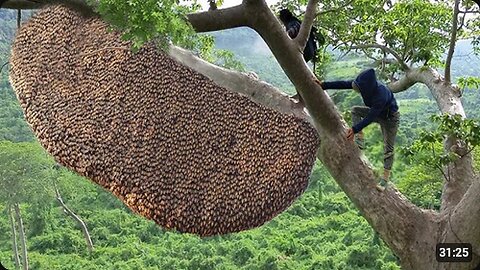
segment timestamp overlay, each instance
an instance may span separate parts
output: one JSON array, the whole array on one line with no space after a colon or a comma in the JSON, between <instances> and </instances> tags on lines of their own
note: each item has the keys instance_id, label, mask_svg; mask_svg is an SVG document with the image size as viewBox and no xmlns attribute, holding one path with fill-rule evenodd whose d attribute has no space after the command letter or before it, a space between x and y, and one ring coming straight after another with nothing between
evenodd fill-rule
<instances>
[{"instance_id":1,"label":"timestamp overlay","mask_svg":"<svg viewBox=\"0 0 480 270\"><path fill-rule=\"evenodd\" d=\"M438 243L436 246L436 260L439 262L468 262L472 261L472 245L469 243Z\"/></svg>"}]
</instances>

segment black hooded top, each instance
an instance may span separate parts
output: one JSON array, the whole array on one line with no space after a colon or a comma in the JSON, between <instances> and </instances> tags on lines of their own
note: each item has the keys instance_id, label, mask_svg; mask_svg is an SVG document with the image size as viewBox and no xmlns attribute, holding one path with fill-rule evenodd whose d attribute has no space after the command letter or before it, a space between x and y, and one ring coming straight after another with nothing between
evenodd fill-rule
<instances>
[{"instance_id":1,"label":"black hooded top","mask_svg":"<svg viewBox=\"0 0 480 270\"><path fill-rule=\"evenodd\" d=\"M294 16L288 9L282 9L280 12L280 19L284 25L287 32L290 38L295 38L298 34L300 30L301 26L301 21ZM304 59L307 62L311 60L315 57L317 46L315 41L315 37L314 33L316 28L312 27L303 53Z\"/></svg>"},{"instance_id":2,"label":"black hooded top","mask_svg":"<svg viewBox=\"0 0 480 270\"><path fill-rule=\"evenodd\" d=\"M355 83L359 89L364 103L370 110L367 116L363 120L352 127L354 133L357 133L374 121L377 117L388 118L393 113L398 111L398 105L391 91L385 86L377 81L374 69L368 69L359 74L355 80L345 81L322 82L322 89L352 89L352 83Z\"/></svg>"}]
</instances>

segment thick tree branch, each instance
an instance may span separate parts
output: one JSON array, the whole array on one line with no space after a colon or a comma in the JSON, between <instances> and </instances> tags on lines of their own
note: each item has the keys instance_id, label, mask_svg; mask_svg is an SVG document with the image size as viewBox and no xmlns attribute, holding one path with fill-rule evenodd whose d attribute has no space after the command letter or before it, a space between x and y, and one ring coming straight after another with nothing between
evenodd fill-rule
<instances>
[{"instance_id":1,"label":"thick tree branch","mask_svg":"<svg viewBox=\"0 0 480 270\"><path fill-rule=\"evenodd\" d=\"M385 52L390 54L397 59L398 62L401 66L402 70L406 71L410 69L407 64L406 64L402 58L397 52L390 48L386 46L378 44L363 44L359 45L356 45L351 47L351 49L360 49L375 48L380 49Z\"/></svg>"},{"instance_id":2,"label":"thick tree branch","mask_svg":"<svg viewBox=\"0 0 480 270\"><path fill-rule=\"evenodd\" d=\"M2 6L2 8L11 9L37 9L43 6L42 3L39 3L35 1L23 0L7 0Z\"/></svg>"},{"instance_id":3,"label":"thick tree branch","mask_svg":"<svg viewBox=\"0 0 480 270\"><path fill-rule=\"evenodd\" d=\"M449 83L451 82L451 64L455 48L457 38L458 22L459 8L460 0L455 0L453 16L452 21L452 25L451 32L449 49L446 60L445 67L445 81Z\"/></svg>"},{"instance_id":4,"label":"thick tree branch","mask_svg":"<svg viewBox=\"0 0 480 270\"><path fill-rule=\"evenodd\" d=\"M466 117L461 100L460 91L457 86L447 83L437 71L428 67L421 67L416 70L416 72L412 72L408 75L414 80L425 84L430 90L439 108L440 112L453 115L458 114L464 118ZM451 211L462 199L465 194L472 183L474 175L471 155L466 155L451 164L448 168L451 174L450 181L445 181L442 194L441 212L447 212ZM465 151L461 143L455 138L450 137L445 143L444 148L448 151L456 149L457 154L461 154L461 151Z\"/></svg>"},{"instance_id":5,"label":"thick tree branch","mask_svg":"<svg viewBox=\"0 0 480 270\"><path fill-rule=\"evenodd\" d=\"M418 70L409 70L407 73L398 80L394 82L388 84L388 88L394 93L398 93L404 91L408 89L416 83L418 82L414 80L408 75L410 74L417 71Z\"/></svg>"},{"instance_id":6,"label":"thick tree branch","mask_svg":"<svg viewBox=\"0 0 480 270\"><path fill-rule=\"evenodd\" d=\"M197 32L206 32L232 28L246 26L246 20L243 5L239 5L233 7L211 11L188 14L187 19ZM64 4L76 7L77 9L90 12L92 11L92 7L88 6L86 0L44 0L40 1L24 0L9 0L3 4L3 8L14 9L37 9L49 4Z\"/></svg>"},{"instance_id":7,"label":"thick tree branch","mask_svg":"<svg viewBox=\"0 0 480 270\"><path fill-rule=\"evenodd\" d=\"M283 113L292 114L300 118L304 119L313 123L312 119L306 112L302 106L298 106L295 102L277 88L267 83L263 82L248 74L222 68L207 62L197 57L189 51L175 46L170 46L169 51L169 55L181 63L212 79L217 84L235 92L248 96L254 101L262 105Z\"/></svg>"},{"instance_id":8,"label":"thick tree branch","mask_svg":"<svg viewBox=\"0 0 480 270\"><path fill-rule=\"evenodd\" d=\"M263 39L264 39L286 74L296 87L305 102L306 107L313 119L317 119L316 124L322 121L322 126L329 126L338 133L343 132L343 126L339 116L334 109L331 101L321 88L319 83L304 61L301 51L298 50L298 45L289 38L285 31L264 1L252 2L247 2L245 7L248 14L250 14L249 19L249 26L258 32ZM325 106L332 106L332 113L331 117L327 117L326 111L317 107L321 104L325 104ZM316 128L321 133L325 130Z\"/></svg>"},{"instance_id":9,"label":"thick tree branch","mask_svg":"<svg viewBox=\"0 0 480 270\"><path fill-rule=\"evenodd\" d=\"M459 114L463 117L465 117L465 113L460 99L460 90L453 85L446 83L444 78L434 69L430 67L421 67L413 70L412 72L408 73L410 78L415 81L420 82L426 85L430 90L433 96L436 101L440 111L443 113L455 114Z\"/></svg>"},{"instance_id":10,"label":"thick tree branch","mask_svg":"<svg viewBox=\"0 0 480 270\"><path fill-rule=\"evenodd\" d=\"M480 256L480 182L480 178L477 176L462 199L455 208L451 216L450 222L452 223L452 229L454 230L459 242L471 243L477 256Z\"/></svg>"},{"instance_id":11,"label":"thick tree branch","mask_svg":"<svg viewBox=\"0 0 480 270\"><path fill-rule=\"evenodd\" d=\"M196 32L207 32L246 26L246 22L247 23L243 5L238 5L230 8L220 9L204 12L188 14L187 17L190 23L194 28Z\"/></svg>"},{"instance_id":12,"label":"thick tree branch","mask_svg":"<svg viewBox=\"0 0 480 270\"><path fill-rule=\"evenodd\" d=\"M310 30L311 30L315 17L316 9L318 2L318 0L309 0L304 18L300 28L299 34L295 38L294 40L297 44L301 50L303 52L310 34Z\"/></svg>"}]
</instances>

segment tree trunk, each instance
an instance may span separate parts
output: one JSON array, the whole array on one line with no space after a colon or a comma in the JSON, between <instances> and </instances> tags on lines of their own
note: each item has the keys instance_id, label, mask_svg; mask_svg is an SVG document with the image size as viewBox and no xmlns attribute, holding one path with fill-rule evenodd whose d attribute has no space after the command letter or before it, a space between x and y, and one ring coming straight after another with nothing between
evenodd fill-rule
<instances>
[{"instance_id":1,"label":"tree trunk","mask_svg":"<svg viewBox=\"0 0 480 270\"><path fill-rule=\"evenodd\" d=\"M23 222L21 215L20 210L18 203L15 203L14 206L16 216L16 220L19 227L19 233L21 245L22 257L22 264L23 270L29 270L27 249L25 232Z\"/></svg>"},{"instance_id":2,"label":"tree trunk","mask_svg":"<svg viewBox=\"0 0 480 270\"><path fill-rule=\"evenodd\" d=\"M18 270L20 269L20 260L18 252L18 248L17 237L15 222L12 210L12 206L10 204L8 207L8 212L10 221L12 237L12 247L15 265L15 269Z\"/></svg>"},{"instance_id":3,"label":"tree trunk","mask_svg":"<svg viewBox=\"0 0 480 270\"><path fill-rule=\"evenodd\" d=\"M66 214L74 219L81 228L85 239L86 240L87 248L89 252L92 252L94 248L88 229L84 221L70 209L67 206L63 201L63 200L57 187L55 185L56 197L57 201L58 201L64 210Z\"/></svg>"}]
</instances>

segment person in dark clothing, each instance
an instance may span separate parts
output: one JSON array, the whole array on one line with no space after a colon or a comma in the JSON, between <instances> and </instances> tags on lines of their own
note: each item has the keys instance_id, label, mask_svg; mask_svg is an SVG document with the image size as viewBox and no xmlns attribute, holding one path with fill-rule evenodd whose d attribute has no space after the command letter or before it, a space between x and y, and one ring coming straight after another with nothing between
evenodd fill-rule
<instances>
[{"instance_id":1,"label":"person in dark clothing","mask_svg":"<svg viewBox=\"0 0 480 270\"><path fill-rule=\"evenodd\" d=\"M280 21L282 22L290 38L294 39L298 34L300 30L301 26L301 21L297 18L287 9L282 9L279 14ZM313 26L312 28L303 53L303 57L306 63L311 60L315 62L316 53L317 49L317 45L315 39L315 29ZM291 97L298 100L300 104L303 104L303 101L298 93Z\"/></svg>"},{"instance_id":2,"label":"person in dark clothing","mask_svg":"<svg viewBox=\"0 0 480 270\"><path fill-rule=\"evenodd\" d=\"M282 22L290 38L295 38L298 34L300 30L301 24L302 22L297 18L287 9L282 9L279 14L280 21ZM309 62L311 60L315 60L314 58L316 53L317 47L315 40L315 33L314 35L315 28L311 27L313 31L311 31L304 50L303 55L305 62Z\"/></svg>"},{"instance_id":3,"label":"person in dark clothing","mask_svg":"<svg viewBox=\"0 0 480 270\"><path fill-rule=\"evenodd\" d=\"M383 191L388 184L394 157L394 144L399 124L400 115L397 103L392 93L388 88L377 81L374 69L369 69L359 74L355 80L347 81L343 81L321 82L322 89L353 89L361 94L363 101L366 106L354 106L352 109L352 118L353 126L347 131L347 139L356 142L360 149L364 149L364 138L362 130L372 122L376 122L380 124L384 141L384 173L377 188Z\"/></svg>"}]
</instances>

